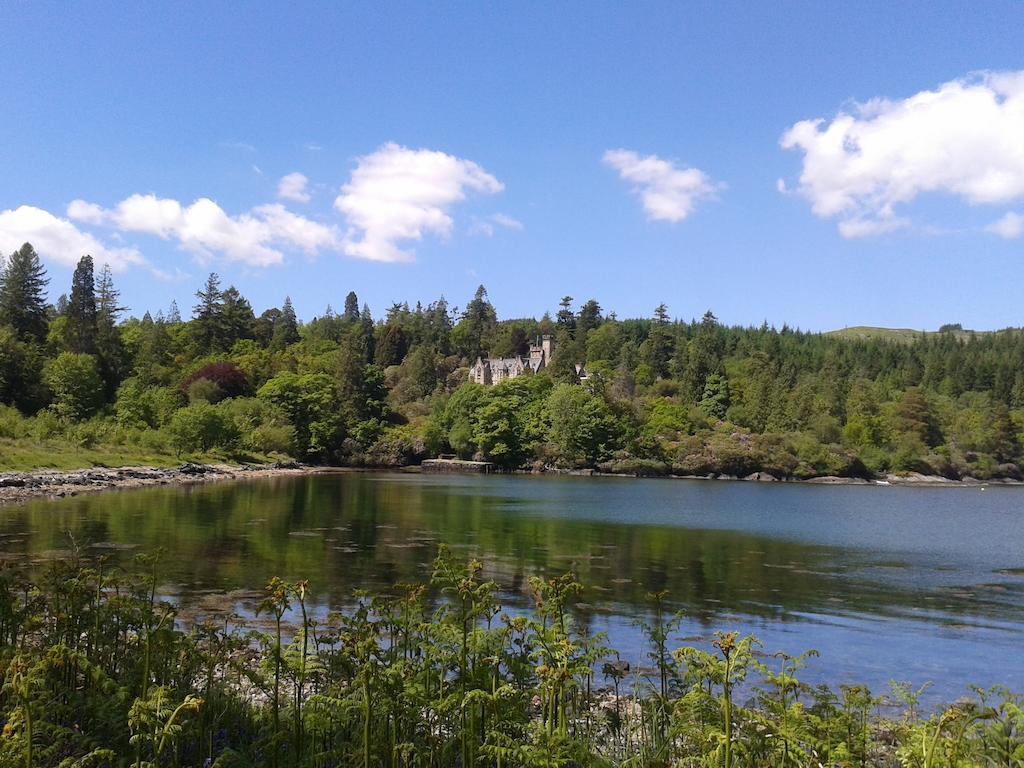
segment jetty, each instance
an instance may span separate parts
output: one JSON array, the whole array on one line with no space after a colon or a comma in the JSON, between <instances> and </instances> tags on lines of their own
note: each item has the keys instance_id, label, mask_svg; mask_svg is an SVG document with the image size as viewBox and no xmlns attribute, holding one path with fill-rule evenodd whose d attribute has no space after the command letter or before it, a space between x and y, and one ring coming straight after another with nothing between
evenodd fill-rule
<instances>
[{"instance_id":1,"label":"jetty","mask_svg":"<svg viewBox=\"0 0 1024 768\"><path fill-rule=\"evenodd\" d=\"M452 457L443 457L434 459L425 459L421 465L422 472L438 473L474 473L485 474L492 473L495 469L495 465L491 462L463 460Z\"/></svg>"}]
</instances>

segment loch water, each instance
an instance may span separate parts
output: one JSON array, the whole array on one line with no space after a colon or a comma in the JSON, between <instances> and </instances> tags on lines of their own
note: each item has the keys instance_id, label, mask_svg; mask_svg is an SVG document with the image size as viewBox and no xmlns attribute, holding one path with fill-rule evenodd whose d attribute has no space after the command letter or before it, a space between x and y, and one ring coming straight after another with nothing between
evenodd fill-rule
<instances>
[{"instance_id":1,"label":"loch water","mask_svg":"<svg viewBox=\"0 0 1024 768\"><path fill-rule=\"evenodd\" d=\"M757 634L764 652L819 650L802 676L810 682L863 683L882 693L890 680L935 684L928 697L949 701L966 692L967 684L1024 689L1024 487L887 487L536 476L450 476L345 472L114 492L0 508L0 558L42 564L76 546L88 556L104 552L121 559L162 548L163 593L181 603L183 617L227 609L250 616L269 577L308 581L319 611L346 609L355 589L382 590L396 583L427 579L439 544L481 560L511 610L528 610L528 576L574 572L586 588L574 610L580 624L609 635L609 644L637 665L646 654L636 622L649 613L649 593L667 589L672 608L684 611L679 643L706 644L717 629Z\"/></svg>"}]
</instances>

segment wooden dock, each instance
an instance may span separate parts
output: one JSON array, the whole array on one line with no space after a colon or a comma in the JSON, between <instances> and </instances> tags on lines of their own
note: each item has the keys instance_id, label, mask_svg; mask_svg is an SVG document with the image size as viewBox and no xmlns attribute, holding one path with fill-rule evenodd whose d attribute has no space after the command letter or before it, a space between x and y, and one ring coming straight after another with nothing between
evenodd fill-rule
<instances>
[{"instance_id":1,"label":"wooden dock","mask_svg":"<svg viewBox=\"0 0 1024 768\"><path fill-rule=\"evenodd\" d=\"M439 473L465 473L488 474L494 472L494 464L490 462L473 461L450 458L426 459L421 464L422 472Z\"/></svg>"}]
</instances>

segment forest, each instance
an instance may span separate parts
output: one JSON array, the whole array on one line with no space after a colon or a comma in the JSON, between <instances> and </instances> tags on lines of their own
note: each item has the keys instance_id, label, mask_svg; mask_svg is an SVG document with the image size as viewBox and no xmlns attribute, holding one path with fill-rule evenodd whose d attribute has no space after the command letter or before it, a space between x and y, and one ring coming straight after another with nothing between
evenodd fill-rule
<instances>
[{"instance_id":1,"label":"forest","mask_svg":"<svg viewBox=\"0 0 1024 768\"><path fill-rule=\"evenodd\" d=\"M157 311L128 312L108 268L96 269L91 256L82 257L65 292L52 285L35 249L28 243L0 262L0 470L58 465L60 461L166 463L192 457L251 462L291 456L306 463L395 468L445 454L491 462L507 470L586 469L625 474L745 477L758 472L783 480L830 476L870 478L892 473L919 473L955 479L1021 479L1024 456L1024 332L1017 329L974 333L952 323L935 332L893 338L805 332L786 326L735 327L722 324L710 310L690 321L674 319L663 303L647 318L621 319L594 300L561 299L558 309L539 318L499 318L482 285L461 309L440 298L426 306L395 302L378 317L352 292L303 323L289 298L258 315L239 291L211 273L186 318L175 304ZM542 333L553 336L556 352L545 369L488 387L469 382L469 367L477 357L521 357Z\"/></svg>"}]
</instances>

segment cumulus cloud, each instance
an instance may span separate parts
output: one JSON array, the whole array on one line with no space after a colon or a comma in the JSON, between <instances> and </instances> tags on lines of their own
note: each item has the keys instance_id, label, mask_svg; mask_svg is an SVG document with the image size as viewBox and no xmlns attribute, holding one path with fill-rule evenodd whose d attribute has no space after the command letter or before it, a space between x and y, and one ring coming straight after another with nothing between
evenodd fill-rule
<instances>
[{"instance_id":1,"label":"cumulus cloud","mask_svg":"<svg viewBox=\"0 0 1024 768\"><path fill-rule=\"evenodd\" d=\"M970 205L994 205L1024 199L1024 71L1007 73L983 73L945 83L934 90L923 91L901 100L874 99L843 111L830 120L822 118L800 121L788 129L781 138L781 147L803 152L803 165L796 192L808 200L815 215L824 218L838 217L840 233L848 237L871 235L906 226L908 222L895 214L895 209L928 192L955 196Z\"/></svg>"},{"instance_id":2,"label":"cumulus cloud","mask_svg":"<svg viewBox=\"0 0 1024 768\"><path fill-rule=\"evenodd\" d=\"M1007 212L1004 216L987 227L987 231L995 234L1005 239L1015 239L1024 235L1024 215L1013 212Z\"/></svg>"},{"instance_id":3,"label":"cumulus cloud","mask_svg":"<svg viewBox=\"0 0 1024 768\"><path fill-rule=\"evenodd\" d=\"M620 178L632 184L634 193L639 195L648 219L654 221L668 221L674 223L684 220L692 213L697 202L706 199L715 199L718 186L701 170L694 168L679 168L675 164L656 155L641 156L636 152L624 149L607 150L603 156L603 163L618 172Z\"/></svg>"},{"instance_id":4,"label":"cumulus cloud","mask_svg":"<svg viewBox=\"0 0 1024 768\"><path fill-rule=\"evenodd\" d=\"M304 174L297 172L293 172L282 177L279 183L277 193L278 198L285 200L301 203L308 203L312 197L307 190L308 180Z\"/></svg>"},{"instance_id":5,"label":"cumulus cloud","mask_svg":"<svg viewBox=\"0 0 1024 768\"><path fill-rule=\"evenodd\" d=\"M73 222L36 207L23 205L15 209L0 211L0 254L8 254L19 248L26 242L30 242L41 257L68 266L74 266L83 255L91 255L98 264L108 264L114 271L121 271L130 266L144 265L145 261L139 252L133 248L112 247L104 244L91 234L81 231ZM93 212L82 207L78 212L87 217Z\"/></svg>"},{"instance_id":6,"label":"cumulus cloud","mask_svg":"<svg viewBox=\"0 0 1024 768\"><path fill-rule=\"evenodd\" d=\"M414 254L399 247L405 241L419 241L427 234L444 237L450 234L454 224L448 210L466 198L468 193L494 194L503 190L503 184L475 163L438 151L408 148L389 142L373 153L359 158L350 178L335 201L335 208L346 217L350 228L344 243L344 253L356 257L385 262L410 261Z\"/></svg>"},{"instance_id":7,"label":"cumulus cloud","mask_svg":"<svg viewBox=\"0 0 1024 768\"><path fill-rule=\"evenodd\" d=\"M92 223L103 223L120 231L148 234L167 240L175 240L184 249L203 258L220 255L230 260L257 267L280 264L284 257L279 247L288 246L300 249L311 255L322 249L339 249L340 235L336 229L290 212L279 204L261 205L242 215L230 216L216 202L203 197L188 205L182 205L178 200L135 194L108 210L78 199L68 206L68 216Z\"/></svg>"}]
</instances>

